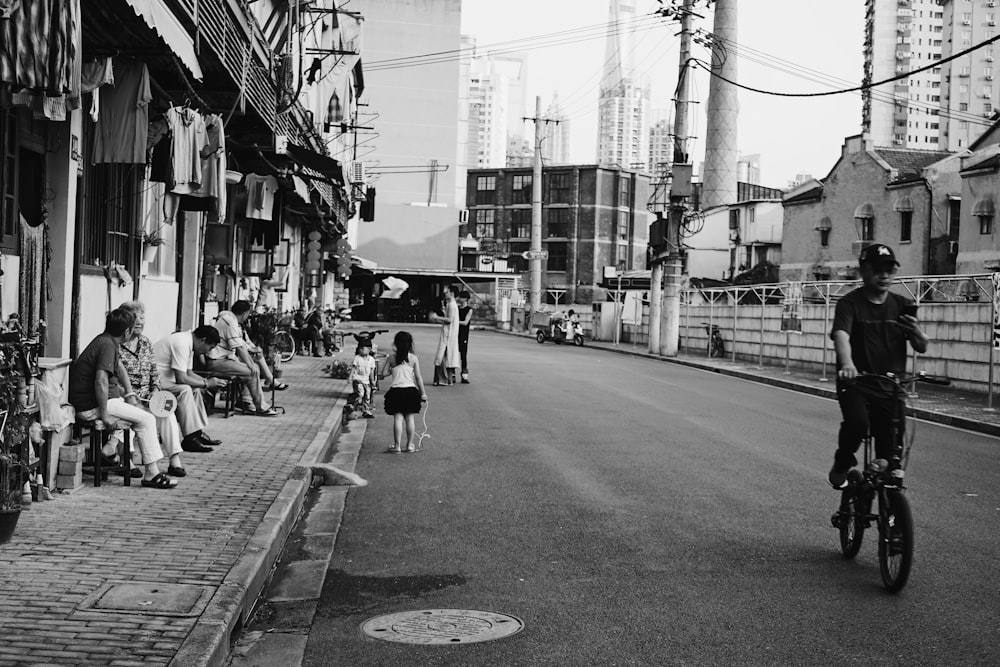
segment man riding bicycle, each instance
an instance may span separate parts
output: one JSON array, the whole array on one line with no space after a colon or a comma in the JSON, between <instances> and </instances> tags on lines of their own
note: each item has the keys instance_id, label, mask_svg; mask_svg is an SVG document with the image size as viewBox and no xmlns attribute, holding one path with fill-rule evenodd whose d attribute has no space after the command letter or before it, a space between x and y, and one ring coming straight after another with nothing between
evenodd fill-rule
<instances>
[{"instance_id":1,"label":"man riding bicycle","mask_svg":"<svg viewBox=\"0 0 1000 667\"><path fill-rule=\"evenodd\" d=\"M915 351L922 353L928 348L928 338L920 327L911 301L889 291L899 264L891 248L883 244L873 244L863 249L859 257L859 267L862 285L839 300L830 336L834 343L837 367L837 394L843 418L840 428L834 463L829 473L829 483L838 490L847 485L847 473L858 463L855 454L863 438L870 432L875 440L876 456L890 460L895 444L891 440L893 408L892 393L878 389L877 384L856 382L859 373L883 374L888 373L903 374L906 368L908 342ZM901 427L897 437L902 437Z\"/></svg>"}]
</instances>

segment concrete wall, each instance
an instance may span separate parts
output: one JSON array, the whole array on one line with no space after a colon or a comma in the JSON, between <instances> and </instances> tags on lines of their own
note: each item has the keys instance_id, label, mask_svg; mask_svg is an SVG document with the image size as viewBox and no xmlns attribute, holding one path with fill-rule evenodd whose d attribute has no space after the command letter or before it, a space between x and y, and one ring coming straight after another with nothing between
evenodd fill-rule
<instances>
[{"instance_id":1,"label":"concrete wall","mask_svg":"<svg viewBox=\"0 0 1000 667\"><path fill-rule=\"evenodd\" d=\"M370 105L365 111L380 114L375 124L379 135L369 144L377 149L367 153L367 147L359 148L359 158L369 166L418 165L417 169L388 171L418 171L436 159L441 170L437 173L382 173L373 184L377 190L375 222L359 224L357 254L382 266L446 270L456 270L457 248L456 165L459 161L457 132L460 73L457 59L438 64L378 70L366 68L363 101ZM348 7L365 15L363 45L364 63L460 48L461 0L357 0ZM436 183L435 201L448 207L444 209L411 207L410 203L429 201L432 175Z\"/></svg>"}]
</instances>

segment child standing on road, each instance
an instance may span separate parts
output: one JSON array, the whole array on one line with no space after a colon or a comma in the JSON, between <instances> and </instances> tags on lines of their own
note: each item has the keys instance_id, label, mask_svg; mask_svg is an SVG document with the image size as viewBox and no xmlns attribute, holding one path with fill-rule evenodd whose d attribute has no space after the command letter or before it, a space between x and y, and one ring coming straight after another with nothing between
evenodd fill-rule
<instances>
[{"instance_id":1,"label":"child standing on road","mask_svg":"<svg viewBox=\"0 0 1000 667\"><path fill-rule=\"evenodd\" d=\"M391 453L416 452L416 447L413 441L415 430L415 415L420 412L422 405L427 399L417 357L414 353L413 339L411 334L401 330L395 336L393 353L388 355L380 372L379 377L392 377L391 385L385 396L385 412L394 417L394 444L387 450ZM406 444L404 449L404 428L405 430Z\"/></svg>"},{"instance_id":2,"label":"child standing on road","mask_svg":"<svg viewBox=\"0 0 1000 667\"><path fill-rule=\"evenodd\" d=\"M363 412L363 416L367 418L373 418L374 414L372 410L372 388L375 383L376 361L370 354L372 349L368 346L361 343L357 348L352 365L351 379L354 391Z\"/></svg>"}]
</instances>

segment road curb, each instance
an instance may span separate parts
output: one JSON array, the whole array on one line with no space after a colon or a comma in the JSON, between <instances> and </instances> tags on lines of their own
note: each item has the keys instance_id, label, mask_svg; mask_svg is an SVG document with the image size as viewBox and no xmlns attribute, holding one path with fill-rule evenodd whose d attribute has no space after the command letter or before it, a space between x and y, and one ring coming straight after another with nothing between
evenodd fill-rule
<instances>
[{"instance_id":1,"label":"road curb","mask_svg":"<svg viewBox=\"0 0 1000 667\"><path fill-rule=\"evenodd\" d=\"M170 663L170 667L222 667L228 659L232 642L244 626L248 616L266 584L278 558L301 510L312 481L311 464L319 463L330 457L342 427L343 406L347 403L343 393L333 404L330 412L249 540L244 550L234 564Z\"/></svg>"},{"instance_id":2,"label":"road curb","mask_svg":"<svg viewBox=\"0 0 1000 667\"><path fill-rule=\"evenodd\" d=\"M833 388L828 389L774 377L757 375L734 368L719 367L684 359L665 357L635 350L590 346L592 349L679 365L777 387L802 393L835 400L837 395ZM938 412L922 408L909 408L910 414L914 417L927 421L987 435L1000 437L1000 424L996 424ZM531 338L530 334L503 330L491 330L496 333L518 337Z\"/></svg>"}]
</instances>

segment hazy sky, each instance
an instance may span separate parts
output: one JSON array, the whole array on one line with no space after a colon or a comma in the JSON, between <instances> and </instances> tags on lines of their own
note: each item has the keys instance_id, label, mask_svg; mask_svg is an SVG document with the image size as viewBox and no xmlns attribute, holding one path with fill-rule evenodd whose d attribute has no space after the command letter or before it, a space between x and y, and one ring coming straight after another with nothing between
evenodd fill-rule
<instances>
[{"instance_id":1,"label":"hazy sky","mask_svg":"<svg viewBox=\"0 0 1000 667\"><path fill-rule=\"evenodd\" d=\"M527 49L528 77L527 116L533 113L535 96L540 94L544 111L556 91L571 120L571 160L582 164L596 161L597 85L605 58L604 25L608 18L608 0L463 0L462 32L475 36L481 50L503 42L546 35L551 36L531 43L575 40L573 43ZM738 58L739 79L745 86L782 92L817 92L857 86L862 79L863 55L864 0L739 0L738 42L742 50ZM783 98L740 90L739 149L744 154L761 154L762 184L782 188L798 173L805 172L824 177L837 161L844 138L860 132L861 99L858 93L803 99ZM651 108L671 108L678 67L677 24L658 23L652 17L639 22L632 37L634 65L648 74L652 83ZM691 151L695 164L704 160L705 107L708 91L708 75L700 72L691 93L698 102L690 131L699 138ZM653 0L635 0L641 14L660 6ZM711 31L711 12L702 11L706 18L695 25ZM694 55L708 61L706 49L695 45ZM520 48L521 43L496 48ZM524 128L530 138L531 127Z\"/></svg>"}]
</instances>

